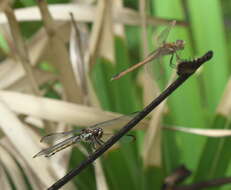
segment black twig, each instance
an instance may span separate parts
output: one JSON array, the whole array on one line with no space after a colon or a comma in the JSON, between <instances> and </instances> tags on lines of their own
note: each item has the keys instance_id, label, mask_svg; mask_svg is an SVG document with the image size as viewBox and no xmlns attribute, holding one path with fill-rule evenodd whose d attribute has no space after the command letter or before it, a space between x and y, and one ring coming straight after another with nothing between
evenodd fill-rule
<instances>
[{"instance_id":1,"label":"black twig","mask_svg":"<svg viewBox=\"0 0 231 190\"><path fill-rule=\"evenodd\" d=\"M99 157L106 151L114 144L123 136L129 131L154 109L171 94L193 74L193 72L189 73L184 73L181 75L154 100L140 112L130 121L123 127L97 150L93 153L77 167L73 169L62 178L60 179L50 187L49 186L48 190L54 190L58 189L64 185L69 181L75 176L77 175L85 168ZM194 69L195 72L204 62L195 62L196 65ZM209 54L211 59L213 55L212 50L205 54ZM204 61L208 61L210 59L208 59Z\"/></svg>"},{"instance_id":2,"label":"black twig","mask_svg":"<svg viewBox=\"0 0 231 190\"><path fill-rule=\"evenodd\" d=\"M195 184L185 185L180 186L172 188L174 190L198 190L207 188L212 187L220 186L231 183L231 177L226 177L228 178L220 178L207 181L200 182Z\"/></svg>"}]
</instances>

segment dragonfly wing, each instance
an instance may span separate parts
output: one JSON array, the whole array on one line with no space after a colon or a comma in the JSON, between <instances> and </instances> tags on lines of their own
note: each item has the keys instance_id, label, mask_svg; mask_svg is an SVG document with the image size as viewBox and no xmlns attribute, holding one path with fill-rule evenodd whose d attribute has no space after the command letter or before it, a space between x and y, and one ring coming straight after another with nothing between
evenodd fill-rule
<instances>
[{"instance_id":1,"label":"dragonfly wing","mask_svg":"<svg viewBox=\"0 0 231 190\"><path fill-rule=\"evenodd\" d=\"M59 140L70 135L72 135L76 133L78 133L82 130L80 129L75 129L70 131L64 132L52 133L42 137L40 141L40 142L44 142L49 143Z\"/></svg>"},{"instance_id":2,"label":"dragonfly wing","mask_svg":"<svg viewBox=\"0 0 231 190\"><path fill-rule=\"evenodd\" d=\"M135 140L136 140L135 136L133 135L127 134L129 135L125 135L122 137L121 138L119 141L119 142L124 143L130 143L134 141ZM105 142L112 136L113 136L113 133L104 133L101 139L104 143Z\"/></svg>"},{"instance_id":3,"label":"dragonfly wing","mask_svg":"<svg viewBox=\"0 0 231 190\"><path fill-rule=\"evenodd\" d=\"M103 127L115 125L121 125L121 123L123 123L127 122L133 118L138 112L135 112L128 115L125 115L109 120L98 123L90 127L91 128L99 127Z\"/></svg>"},{"instance_id":4,"label":"dragonfly wing","mask_svg":"<svg viewBox=\"0 0 231 190\"><path fill-rule=\"evenodd\" d=\"M175 20L173 21L172 21L170 25L163 30L155 39L155 40L160 47L162 44L166 43L166 41L172 28L175 26L176 22Z\"/></svg>"},{"instance_id":5,"label":"dragonfly wing","mask_svg":"<svg viewBox=\"0 0 231 190\"><path fill-rule=\"evenodd\" d=\"M164 74L162 73L161 73L160 69L162 66L161 61L162 63L162 58L164 58L160 55L162 54L158 52L156 52L156 55L152 62L149 63L145 65L145 70L149 75L152 79L157 79L162 75Z\"/></svg>"},{"instance_id":6,"label":"dragonfly wing","mask_svg":"<svg viewBox=\"0 0 231 190\"><path fill-rule=\"evenodd\" d=\"M80 141L80 137L78 136L73 136L63 141L48 148L42 150L35 155L34 154L33 158L44 155L45 157L49 157L55 154L55 153L60 151L70 146L75 143Z\"/></svg>"}]
</instances>

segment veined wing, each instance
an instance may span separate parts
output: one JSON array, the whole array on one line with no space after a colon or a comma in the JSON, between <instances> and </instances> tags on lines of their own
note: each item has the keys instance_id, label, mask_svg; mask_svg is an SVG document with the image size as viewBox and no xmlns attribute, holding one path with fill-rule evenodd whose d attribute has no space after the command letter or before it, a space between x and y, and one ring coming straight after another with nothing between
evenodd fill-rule
<instances>
[{"instance_id":1,"label":"veined wing","mask_svg":"<svg viewBox=\"0 0 231 190\"><path fill-rule=\"evenodd\" d=\"M113 148L117 148L115 147L119 148L117 147L120 146L120 143L131 143L135 141L136 139L134 135L133 135L127 134L129 135L125 135L122 137L121 138L118 142L113 145ZM95 143L95 146L98 148L103 144L110 138L113 136L113 133L104 133L102 137L99 139L98 140L96 139L98 143Z\"/></svg>"},{"instance_id":2,"label":"veined wing","mask_svg":"<svg viewBox=\"0 0 231 190\"><path fill-rule=\"evenodd\" d=\"M169 26L168 26L157 36L155 41L156 41L158 46L160 46L164 44L165 43L166 43L168 37L170 32L175 25L176 23L175 19L174 21L171 22Z\"/></svg>"},{"instance_id":3,"label":"veined wing","mask_svg":"<svg viewBox=\"0 0 231 190\"><path fill-rule=\"evenodd\" d=\"M120 123L128 121L133 117L139 112L135 112L128 115L125 115L109 120L98 123L94 125L90 126L90 128L100 127L104 128L102 127L110 126L116 124L120 124L118 123L122 122Z\"/></svg>"},{"instance_id":4,"label":"veined wing","mask_svg":"<svg viewBox=\"0 0 231 190\"><path fill-rule=\"evenodd\" d=\"M74 130L63 132L51 133L47 135L42 137L40 141L41 142L45 142L47 143L56 141L68 136L71 135L78 133L82 130L80 129L74 129Z\"/></svg>"},{"instance_id":5,"label":"veined wing","mask_svg":"<svg viewBox=\"0 0 231 190\"><path fill-rule=\"evenodd\" d=\"M64 132L52 133L45 136L41 138L40 142L45 142L47 143L56 141L68 136L73 135L75 135L81 132L82 129L75 129L73 130ZM110 125L125 121L127 121L133 117L137 112L127 115L123 116L122 116L109 120L98 123L94 125L90 126L90 128L99 127L101 127L110 126Z\"/></svg>"},{"instance_id":6,"label":"veined wing","mask_svg":"<svg viewBox=\"0 0 231 190\"><path fill-rule=\"evenodd\" d=\"M120 78L130 72L131 72L136 69L155 59L161 56L161 52L160 49L157 49L155 50L148 55L145 59L130 67L124 70L113 76L112 76L111 80L116 80Z\"/></svg>"},{"instance_id":7,"label":"veined wing","mask_svg":"<svg viewBox=\"0 0 231 190\"><path fill-rule=\"evenodd\" d=\"M119 141L119 142L124 143L130 143L135 141L136 139L136 137L134 135L128 134L126 135L125 135L122 137L121 138ZM112 133L104 133L101 139L102 140L105 142L112 136L115 134Z\"/></svg>"},{"instance_id":8,"label":"veined wing","mask_svg":"<svg viewBox=\"0 0 231 190\"><path fill-rule=\"evenodd\" d=\"M79 136L73 136L63 141L48 148L42 150L35 155L34 154L33 158L44 155L45 157L49 157L55 154L55 153L60 151L74 144L75 143L80 141L80 140Z\"/></svg>"}]
</instances>

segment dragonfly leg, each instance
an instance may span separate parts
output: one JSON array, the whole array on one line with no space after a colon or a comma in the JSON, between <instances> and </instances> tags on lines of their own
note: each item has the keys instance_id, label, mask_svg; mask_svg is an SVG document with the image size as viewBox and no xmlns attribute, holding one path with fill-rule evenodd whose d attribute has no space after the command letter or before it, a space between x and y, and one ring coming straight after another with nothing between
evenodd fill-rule
<instances>
[{"instance_id":1,"label":"dragonfly leg","mask_svg":"<svg viewBox=\"0 0 231 190\"><path fill-rule=\"evenodd\" d=\"M100 144L106 144L104 143L106 142L101 139L97 139L102 143Z\"/></svg>"},{"instance_id":2,"label":"dragonfly leg","mask_svg":"<svg viewBox=\"0 0 231 190\"><path fill-rule=\"evenodd\" d=\"M102 140L96 137L94 138L96 143L100 146L102 146L104 143Z\"/></svg>"},{"instance_id":3,"label":"dragonfly leg","mask_svg":"<svg viewBox=\"0 0 231 190\"><path fill-rule=\"evenodd\" d=\"M94 150L96 150L96 143L93 139L90 144L90 147Z\"/></svg>"},{"instance_id":4,"label":"dragonfly leg","mask_svg":"<svg viewBox=\"0 0 231 190\"><path fill-rule=\"evenodd\" d=\"M98 139L99 138L93 137L91 141L90 145L94 151L95 150L97 149L97 145L102 146L102 142Z\"/></svg>"},{"instance_id":5,"label":"dragonfly leg","mask_svg":"<svg viewBox=\"0 0 231 190\"><path fill-rule=\"evenodd\" d=\"M126 136L132 137L132 142L136 141L136 137L135 136L131 134L127 134Z\"/></svg>"},{"instance_id":6,"label":"dragonfly leg","mask_svg":"<svg viewBox=\"0 0 231 190\"><path fill-rule=\"evenodd\" d=\"M176 68L176 66L173 62L174 57L175 53L173 53L172 55L171 53L170 62L170 67L172 68ZM176 56L178 57L177 54Z\"/></svg>"}]
</instances>

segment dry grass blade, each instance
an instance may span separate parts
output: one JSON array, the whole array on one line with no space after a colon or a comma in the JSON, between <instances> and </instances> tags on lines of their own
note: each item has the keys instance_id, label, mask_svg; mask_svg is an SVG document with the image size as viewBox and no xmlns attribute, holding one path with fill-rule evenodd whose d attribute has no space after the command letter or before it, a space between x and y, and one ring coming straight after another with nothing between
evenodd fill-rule
<instances>
[{"instance_id":1,"label":"dry grass blade","mask_svg":"<svg viewBox=\"0 0 231 190\"><path fill-rule=\"evenodd\" d=\"M46 98L32 96L14 92L4 91L0 91L0 99L10 107L10 109L17 113L19 113L34 116L40 118L58 122L64 122L69 124L73 124L81 126L88 126L117 117L122 115L114 113L103 111L99 109L91 107L85 106L69 103L62 101ZM147 122L144 121L139 124L140 128L144 128L146 126ZM119 127L111 125L110 128L111 130ZM27 103L25 106L25 101ZM130 119L128 117L128 122Z\"/></svg>"},{"instance_id":2,"label":"dry grass blade","mask_svg":"<svg viewBox=\"0 0 231 190\"><path fill-rule=\"evenodd\" d=\"M4 117L0 117L0 125L1 129L4 133L7 136L18 151L35 173L39 173L39 179L44 186L45 187L49 186L50 184L54 182L55 178L52 176L56 175L51 170L49 161L46 159L34 159L31 157L35 154L34 153L39 151L40 149L34 142L31 137L29 133L27 131L24 126L13 113L6 104L1 101L0 104L0 111L3 116L4 114ZM23 147L23 153L21 150Z\"/></svg>"},{"instance_id":3,"label":"dry grass blade","mask_svg":"<svg viewBox=\"0 0 231 190\"><path fill-rule=\"evenodd\" d=\"M108 190L108 187L104 173L101 162L100 163L100 159L97 159L94 164L95 173L96 179L96 184L97 190Z\"/></svg>"},{"instance_id":4,"label":"dry grass blade","mask_svg":"<svg viewBox=\"0 0 231 190\"><path fill-rule=\"evenodd\" d=\"M1 173L0 178L0 187L3 189L8 190L6 189L11 189L12 188L9 182L6 174L3 168L4 167L0 161L0 175Z\"/></svg>"},{"instance_id":5,"label":"dry grass blade","mask_svg":"<svg viewBox=\"0 0 231 190\"><path fill-rule=\"evenodd\" d=\"M224 94L219 105L217 109L217 113L222 115L228 118L230 117L231 109L231 78L230 78L227 84L226 88L224 92Z\"/></svg>"},{"instance_id":6,"label":"dry grass blade","mask_svg":"<svg viewBox=\"0 0 231 190\"><path fill-rule=\"evenodd\" d=\"M182 127L178 126L174 127L175 126L167 127L169 126L164 126L163 129L171 130L176 131L184 132L186 133L199 135L204 136L217 138L215 137L227 137L231 136L231 130L227 129L206 129L194 128Z\"/></svg>"},{"instance_id":7,"label":"dry grass blade","mask_svg":"<svg viewBox=\"0 0 231 190\"><path fill-rule=\"evenodd\" d=\"M23 77L25 77L25 72L20 63L16 63L15 59L9 58L5 60L0 64L0 89L6 89L11 86L14 86L14 83L21 79ZM34 65L38 62L41 57L46 60L49 60L51 56L48 54L47 56L42 54L47 54L49 48L48 47L48 39L45 32L47 32L43 29L42 29L34 35L27 44L27 47L28 51L32 66L33 65ZM69 40L69 29L70 29L69 24L65 23L63 24L58 25L58 29L59 33L63 39L67 41L67 39Z\"/></svg>"},{"instance_id":8,"label":"dry grass blade","mask_svg":"<svg viewBox=\"0 0 231 190\"><path fill-rule=\"evenodd\" d=\"M138 82L143 88L143 103L144 105L148 105L160 92L160 90L157 83L153 79L147 71L143 69L143 70L140 71L138 77Z\"/></svg>"},{"instance_id":9,"label":"dry grass blade","mask_svg":"<svg viewBox=\"0 0 231 190\"><path fill-rule=\"evenodd\" d=\"M41 1L37 1L43 20L45 29L46 29L48 37L49 37L50 44L50 48L53 60L53 64L57 67L60 73L60 79L63 85L64 90L65 92L64 93L68 101L75 102L73 103L78 103L82 102L82 98L83 98L79 87L74 76L74 73L70 63L69 56L63 40L57 32L57 28L53 19L48 9L47 4L44 0L39 0Z\"/></svg>"},{"instance_id":10,"label":"dry grass blade","mask_svg":"<svg viewBox=\"0 0 231 190\"><path fill-rule=\"evenodd\" d=\"M49 12L50 10L52 16L55 20L68 21L70 20L69 12L76 13L78 14L77 21L84 22L94 22L94 21L96 17L96 7L87 5L69 4L59 4L55 5L49 5ZM141 25L142 21L142 20L138 12L132 9L128 8L124 8L120 9L114 9L113 12L113 22L121 24L134 25ZM41 20L41 16L39 12L37 7L31 7L27 8L17 9L16 10L15 14L19 21L39 21ZM171 20L148 16L147 18L147 22L148 24L153 26L162 25L168 25L170 21ZM3 24L7 22L5 15L0 13L0 23ZM183 21L177 21L177 25L183 26L187 26L187 23Z\"/></svg>"},{"instance_id":11,"label":"dry grass blade","mask_svg":"<svg viewBox=\"0 0 231 190\"><path fill-rule=\"evenodd\" d=\"M113 10L114 12L114 22L117 23L131 25L136 25L141 26L142 24L142 18L139 12L136 11L132 9L128 8L123 8L121 9L117 9ZM149 16L147 16L147 24L151 26L165 25L169 25L169 21L170 22L173 20L160 18ZM187 23L179 20L178 22L177 20L177 25L183 26L187 26Z\"/></svg>"},{"instance_id":12,"label":"dry grass blade","mask_svg":"<svg viewBox=\"0 0 231 190\"><path fill-rule=\"evenodd\" d=\"M33 189L34 190L41 190L45 186L41 184L41 182L35 172L33 172L32 168L28 165L26 161L15 148L6 136L5 138L1 139L1 140L0 144L14 157L22 168L26 175Z\"/></svg>"},{"instance_id":13,"label":"dry grass blade","mask_svg":"<svg viewBox=\"0 0 231 190\"><path fill-rule=\"evenodd\" d=\"M152 117L150 121L149 127L146 132L144 140L143 153L144 165L145 167L152 166L161 167L161 160L162 162L161 154L162 156L161 149L161 124L162 118L166 108L166 101L164 101L157 107L156 111L152 113ZM172 82L175 76L175 74L173 74L169 81L169 85ZM152 79L149 80L152 81Z\"/></svg>"},{"instance_id":14,"label":"dry grass blade","mask_svg":"<svg viewBox=\"0 0 231 190\"><path fill-rule=\"evenodd\" d=\"M22 77L25 73L21 65L20 64L16 64L14 60L10 59L9 59L0 64L0 88L3 89L11 85L16 81L18 80L18 78Z\"/></svg>"},{"instance_id":15,"label":"dry grass blade","mask_svg":"<svg viewBox=\"0 0 231 190\"><path fill-rule=\"evenodd\" d=\"M141 20L141 35L143 50L143 54L145 58L148 54L148 48L147 33L148 35L147 30L147 18L146 11L147 13L146 6L147 8L146 0L139 0L139 9Z\"/></svg>"},{"instance_id":16,"label":"dry grass blade","mask_svg":"<svg viewBox=\"0 0 231 190\"><path fill-rule=\"evenodd\" d=\"M11 31L13 38L14 38L15 46L17 52L17 56L21 63L24 69L25 70L30 83L31 87L36 95L39 95L39 88L37 82L34 77L30 62L28 53L24 42L20 32L19 25L16 19L13 9L10 8L12 7L6 7L4 10L5 14L6 14Z\"/></svg>"},{"instance_id":17,"label":"dry grass blade","mask_svg":"<svg viewBox=\"0 0 231 190\"><path fill-rule=\"evenodd\" d=\"M101 38L99 44L99 56L100 56L107 59L112 63L115 63L115 59L114 52L115 52L114 47L114 35L112 21L112 8L114 4L113 5L113 0L104 0L105 2L105 12L102 28Z\"/></svg>"},{"instance_id":18,"label":"dry grass blade","mask_svg":"<svg viewBox=\"0 0 231 190\"><path fill-rule=\"evenodd\" d=\"M101 108L100 107L100 103L95 91L95 90L90 79L90 77L88 74L86 77L87 85L88 89L87 89L89 97L90 103L93 107Z\"/></svg>"},{"instance_id":19,"label":"dry grass blade","mask_svg":"<svg viewBox=\"0 0 231 190\"><path fill-rule=\"evenodd\" d=\"M28 85L28 81L27 77L23 76L25 77L23 77L16 81L11 85L4 89L6 90L10 90L14 91L21 92L29 94L33 94L33 92L29 84ZM38 83L38 85L41 85L50 81L56 81L58 78L58 76L52 73L46 72L35 68L33 69L34 75ZM41 89L41 94L43 94L43 92Z\"/></svg>"},{"instance_id":20,"label":"dry grass blade","mask_svg":"<svg viewBox=\"0 0 231 190\"><path fill-rule=\"evenodd\" d=\"M125 38L124 25L121 23L113 23L113 27L114 33L116 36L122 36L120 37ZM119 10L123 8L123 1L121 0L113 0L113 10Z\"/></svg>"},{"instance_id":21,"label":"dry grass blade","mask_svg":"<svg viewBox=\"0 0 231 190\"><path fill-rule=\"evenodd\" d=\"M91 68L93 64L97 54L102 35L103 25L104 20L106 12L106 1L104 0L100 0L102 1L98 1L96 9L96 16L94 20L93 28L91 33L89 47L89 57L87 57L87 65Z\"/></svg>"},{"instance_id":22,"label":"dry grass blade","mask_svg":"<svg viewBox=\"0 0 231 190\"><path fill-rule=\"evenodd\" d=\"M20 170L15 161L9 153L1 146L0 147L0 159L1 163L5 166L5 168L8 172L13 182L17 189L26 189L27 187L25 183L25 181L23 176Z\"/></svg>"},{"instance_id":23,"label":"dry grass blade","mask_svg":"<svg viewBox=\"0 0 231 190\"><path fill-rule=\"evenodd\" d=\"M152 117L150 121L150 123L145 135L143 147L143 159L144 165L145 167L152 166L161 167L161 159L162 161L161 154L161 126L162 116L164 112L165 106L165 102L164 102L155 110L157 111L153 112Z\"/></svg>"}]
</instances>

